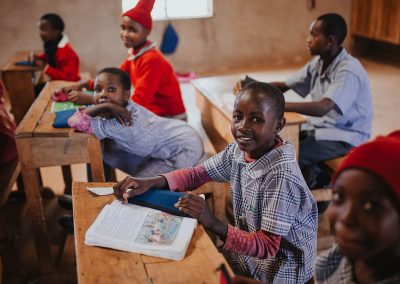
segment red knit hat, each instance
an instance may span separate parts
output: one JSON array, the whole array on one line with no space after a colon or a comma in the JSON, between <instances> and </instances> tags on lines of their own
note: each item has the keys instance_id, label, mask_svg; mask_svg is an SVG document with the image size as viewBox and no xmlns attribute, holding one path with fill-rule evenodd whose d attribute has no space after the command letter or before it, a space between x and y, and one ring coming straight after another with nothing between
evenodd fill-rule
<instances>
[{"instance_id":1,"label":"red knit hat","mask_svg":"<svg viewBox=\"0 0 400 284\"><path fill-rule=\"evenodd\" d=\"M360 146L355 148L351 151L335 173L332 178L332 185L334 184L336 179L343 170L351 168L359 168L368 170L374 173L383 179L395 193L400 200L400 129L386 136L380 136L371 142L366 143Z\"/></svg>"},{"instance_id":2,"label":"red knit hat","mask_svg":"<svg viewBox=\"0 0 400 284\"><path fill-rule=\"evenodd\" d=\"M153 7L155 0L139 0L139 1L135 7L123 13L123 16L127 16L141 25L147 29L150 30L152 29L152 24L151 11Z\"/></svg>"}]
</instances>

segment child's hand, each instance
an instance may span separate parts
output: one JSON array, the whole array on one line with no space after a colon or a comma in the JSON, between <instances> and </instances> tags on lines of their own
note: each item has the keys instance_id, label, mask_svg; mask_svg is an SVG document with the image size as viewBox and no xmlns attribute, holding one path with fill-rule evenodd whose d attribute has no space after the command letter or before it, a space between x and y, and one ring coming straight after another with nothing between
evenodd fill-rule
<instances>
[{"instance_id":1,"label":"child's hand","mask_svg":"<svg viewBox=\"0 0 400 284\"><path fill-rule=\"evenodd\" d=\"M43 69L45 67L46 63L43 59L39 58L34 56L33 63L34 61L35 66L40 67L38 68Z\"/></svg>"},{"instance_id":2,"label":"child's hand","mask_svg":"<svg viewBox=\"0 0 400 284\"><path fill-rule=\"evenodd\" d=\"M242 85L242 80L239 80L234 87L233 90L234 95L237 95L239 93L243 86L242 87L243 83Z\"/></svg>"},{"instance_id":3,"label":"child's hand","mask_svg":"<svg viewBox=\"0 0 400 284\"><path fill-rule=\"evenodd\" d=\"M194 193L189 192L188 195L183 196L179 200L175 205L176 208L192 217L196 219L206 227L210 228L213 226L215 219L204 199Z\"/></svg>"},{"instance_id":4,"label":"child's hand","mask_svg":"<svg viewBox=\"0 0 400 284\"><path fill-rule=\"evenodd\" d=\"M76 85L67 86L62 88L61 90L65 93L69 94L72 91L81 91L82 89L81 84L74 84Z\"/></svg>"},{"instance_id":5,"label":"child's hand","mask_svg":"<svg viewBox=\"0 0 400 284\"><path fill-rule=\"evenodd\" d=\"M83 93L77 90L73 90L69 92L68 93L68 101L72 102L76 104L83 105L94 104L94 96L93 96L86 94Z\"/></svg>"},{"instance_id":6,"label":"child's hand","mask_svg":"<svg viewBox=\"0 0 400 284\"><path fill-rule=\"evenodd\" d=\"M124 125L127 123L129 126L132 125L132 117L130 112L125 108L121 106L117 105L113 103L105 103L103 104L107 104L107 109L109 113L112 117L116 118L120 124Z\"/></svg>"},{"instance_id":7,"label":"child's hand","mask_svg":"<svg viewBox=\"0 0 400 284\"><path fill-rule=\"evenodd\" d=\"M163 188L166 186L166 182L165 177L159 176L152 178L148 178L144 179L131 177L132 176L128 176L113 187L114 191L114 196L125 204L128 202L128 198L134 196L143 194L152 188L158 187L159 188Z\"/></svg>"}]
</instances>

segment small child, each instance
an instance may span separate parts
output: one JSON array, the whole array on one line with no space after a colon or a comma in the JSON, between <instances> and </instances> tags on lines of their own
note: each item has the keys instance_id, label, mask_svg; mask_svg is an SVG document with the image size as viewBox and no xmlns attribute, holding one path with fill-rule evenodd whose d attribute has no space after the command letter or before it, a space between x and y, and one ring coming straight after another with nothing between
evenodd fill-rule
<instances>
[{"instance_id":1,"label":"small child","mask_svg":"<svg viewBox=\"0 0 400 284\"><path fill-rule=\"evenodd\" d=\"M131 79L134 90L131 100L160 116L180 119L186 121L187 119L178 81L171 65L157 49L155 44L147 40L152 28L152 19L150 14L155 0L140 0L134 8L125 12L122 16L120 35L125 47L129 49L129 57L121 64L120 68L128 73ZM79 92L82 88L92 89L92 81L87 81L75 86L64 88L65 92L70 92L70 100L76 103L83 104L90 104L92 99L86 95Z\"/></svg>"},{"instance_id":2,"label":"small child","mask_svg":"<svg viewBox=\"0 0 400 284\"><path fill-rule=\"evenodd\" d=\"M77 111L68 121L69 125L79 131L93 133L99 139L103 140L103 157L106 164L132 175L136 175L142 177L151 176L198 164L203 154L203 147L201 139L194 129L184 122L178 120L159 117L141 106L129 100L130 92L130 81L127 73L117 68L105 68L99 72L95 80L94 92L98 97L99 104L89 108Z\"/></svg>"},{"instance_id":3,"label":"small child","mask_svg":"<svg viewBox=\"0 0 400 284\"><path fill-rule=\"evenodd\" d=\"M44 44L44 53L34 55L34 60L35 64L43 69L43 73L47 75L52 80L79 81L80 77L79 65L80 65L79 59L77 53L72 49L67 36L63 33L65 25L61 17L56 14L50 13L42 16L39 23L40 35Z\"/></svg>"},{"instance_id":4,"label":"small child","mask_svg":"<svg viewBox=\"0 0 400 284\"><path fill-rule=\"evenodd\" d=\"M307 283L313 276L313 264L316 254L317 218L317 206L302 176L297 162L293 145L289 142L283 142L278 134L284 126L284 98L281 91L266 83L257 82L248 85L241 90L235 101L231 129L236 142L231 144L223 151L194 168L180 170L149 179L126 178L114 187L114 195L125 203L129 197L143 193L152 188L168 188L173 191L183 191L192 190L211 180L219 182L230 182L235 222L235 227L226 224L215 218L202 198L191 193L181 199L176 205L180 210L197 219L206 228L219 236L224 243L222 248L235 273L270 283ZM126 193L129 188L133 189Z\"/></svg>"},{"instance_id":5,"label":"small child","mask_svg":"<svg viewBox=\"0 0 400 284\"><path fill-rule=\"evenodd\" d=\"M316 259L315 277L316 283L400 283L400 130L384 137L378 137L373 141L362 145L352 150L337 171L332 179L333 191L333 198L327 213L337 244Z\"/></svg>"}]
</instances>

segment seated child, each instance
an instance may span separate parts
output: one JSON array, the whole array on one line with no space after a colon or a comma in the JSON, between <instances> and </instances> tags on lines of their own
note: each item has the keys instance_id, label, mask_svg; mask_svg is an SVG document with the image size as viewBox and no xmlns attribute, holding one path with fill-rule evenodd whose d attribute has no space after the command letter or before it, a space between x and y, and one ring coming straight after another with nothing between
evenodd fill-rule
<instances>
[{"instance_id":1,"label":"seated child","mask_svg":"<svg viewBox=\"0 0 400 284\"><path fill-rule=\"evenodd\" d=\"M152 28L152 21L150 13L154 4L154 0L140 0L136 7L126 12L122 15L121 28L120 35L125 47L129 49L129 57L121 64L120 68L128 73L131 79L134 92L131 97L132 101L136 102L159 116L175 118L185 120L187 119L178 81L171 65L157 49L155 44L147 40ZM71 101L81 104L91 103L91 98L76 91L71 93L70 98ZM91 82L84 82L74 87L64 88L67 92L74 89L79 90L83 88L92 89Z\"/></svg>"},{"instance_id":2,"label":"seated child","mask_svg":"<svg viewBox=\"0 0 400 284\"><path fill-rule=\"evenodd\" d=\"M326 213L330 222L337 244L317 258L315 270L315 279L317 283L400 283L400 153L400 130L384 137L378 137L373 141L362 145L352 150L337 171L332 179L333 191L333 196L331 204Z\"/></svg>"},{"instance_id":3,"label":"seated child","mask_svg":"<svg viewBox=\"0 0 400 284\"><path fill-rule=\"evenodd\" d=\"M302 127L303 131L300 136L299 153L299 161L300 167L310 188L320 188L329 184L329 177L324 176L317 164L322 161L345 155L353 146L357 146L369 139L371 134L372 110L371 92L367 73L359 61L350 55L342 45L347 33L347 26L345 20L338 14L331 13L319 16L311 25L307 41L309 53L315 57L295 74L284 82L276 82L270 83L284 92L291 89L303 97L311 96L311 102L286 102L285 111L292 111L310 116L309 124ZM241 88L239 83L237 89Z\"/></svg>"},{"instance_id":4,"label":"seated child","mask_svg":"<svg viewBox=\"0 0 400 284\"><path fill-rule=\"evenodd\" d=\"M50 80L80 81L79 60L77 53L72 49L67 36L63 34L64 28L64 23L61 17L56 14L49 13L42 16L39 23L40 35L44 44L44 53L34 55L34 60L35 64L43 69L43 73L48 76Z\"/></svg>"},{"instance_id":5,"label":"seated child","mask_svg":"<svg viewBox=\"0 0 400 284\"><path fill-rule=\"evenodd\" d=\"M284 126L284 97L280 90L266 83L257 82L248 85L241 90L235 101L231 129L236 142L231 144L223 151L194 168L180 170L149 179L126 178L114 187L114 195L125 203L130 196L141 194L152 188L168 188L173 191L183 191L192 190L211 180L219 182L230 182L235 222L235 227L226 224L215 218L202 198L190 192L175 205L182 211L197 219L206 228L221 238L224 243L222 249L235 273L270 283L307 283L313 276L313 264L316 254L317 220L317 206L301 174L296 158L294 147L290 142L283 142L278 134Z\"/></svg>"},{"instance_id":6,"label":"seated child","mask_svg":"<svg viewBox=\"0 0 400 284\"><path fill-rule=\"evenodd\" d=\"M117 68L105 68L99 72L95 80L94 89L95 93L98 97L99 104L86 109L78 110L68 121L69 125L79 131L92 133L99 139L103 140L103 157L106 164L132 175L136 175L141 177L152 176L197 164L203 155L203 147L201 139L194 129L184 122L178 120L159 117L141 106L129 100L130 90L130 81L127 73Z\"/></svg>"}]
</instances>

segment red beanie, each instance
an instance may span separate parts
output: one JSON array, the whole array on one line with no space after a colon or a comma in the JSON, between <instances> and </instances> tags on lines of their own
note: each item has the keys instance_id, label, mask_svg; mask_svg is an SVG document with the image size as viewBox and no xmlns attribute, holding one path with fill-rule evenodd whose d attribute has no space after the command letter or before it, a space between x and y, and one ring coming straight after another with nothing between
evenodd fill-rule
<instances>
[{"instance_id":1,"label":"red beanie","mask_svg":"<svg viewBox=\"0 0 400 284\"><path fill-rule=\"evenodd\" d=\"M370 142L364 144L351 150L332 178L332 185L334 184L336 179L342 171L352 168L366 169L374 173L383 179L395 193L400 200L400 129L386 136L380 136Z\"/></svg>"},{"instance_id":2,"label":"red beanie","mask_svg":"<svg viewBox=\"0 0 400 284\"><path fill-rule=\"evenodd\" d=\"M155 0L139 0L139 1L135 7L123 13L123 16L127 16L141 25L147 29L150 30L152 29L152 24L151 11L153 7Z\"/></svg>"}]
</instances>

